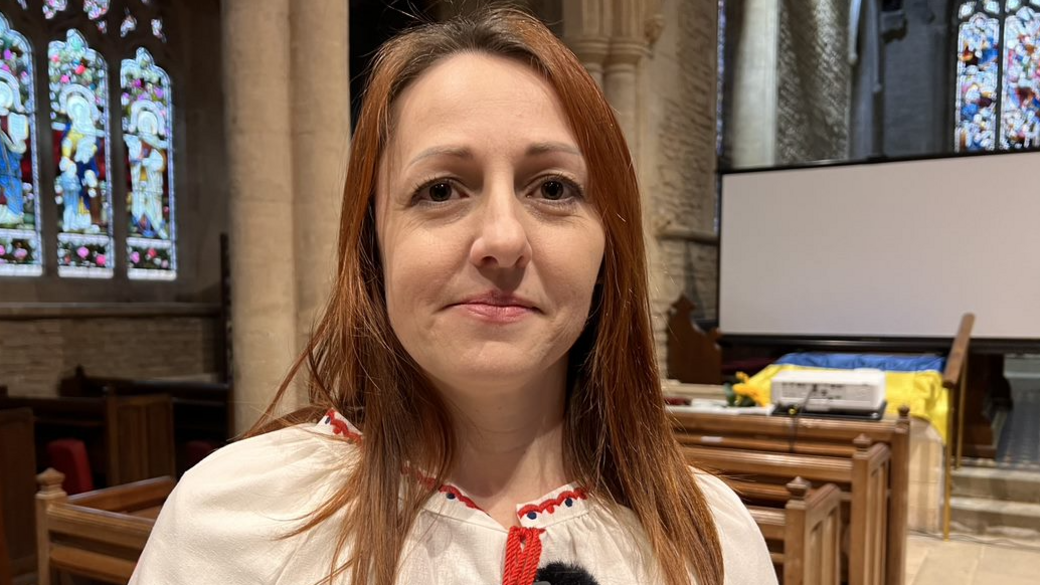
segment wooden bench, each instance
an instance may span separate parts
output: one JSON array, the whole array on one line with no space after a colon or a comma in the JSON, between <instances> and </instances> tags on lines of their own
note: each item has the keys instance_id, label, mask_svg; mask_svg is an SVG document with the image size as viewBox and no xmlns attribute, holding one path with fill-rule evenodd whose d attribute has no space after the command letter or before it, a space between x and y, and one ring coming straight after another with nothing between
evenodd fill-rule
<instances>
[{"instance_id":1,"label":"wooden bench","mask_svg":"<svg viewBox=\"0 0 1040 585\"><path fill-rule=\"evenodd\" d=\"M171 399L167 395L145 396L122 396L107 394L96 398L28 398L0 395L0 408L30 408L33 412L35 423L35 443L37 452L44 452L49 441L65 438L84 440L93 470L103 481L100 485L117 485L148 478L174 474L174 464Z\"/></svg>"},{"instance_id":2,"label":"wooden bench","mask_svg":"<svg viewBox=\"0 0 1040 585\"><path fill-rule=\"evenodd\" d=\"M849 503L849 583L883 583L897 585L904 581L907 530L910 450L908 409L902 408L898 419L869 422L799 417L795 418L689 413L672 413L674 432L693 462L711 467L716 465L724 471L784 479L798 475L815 482L835 482L846 492ZM752 495L762 496L763 487ZM869 482L878 484L871 489Z\"/></svg>"},{"instance_id":3,"label":"wooden bench","mask_svg":"<svg viewBox=\"0 0 1040 585\"><path fill-rule=\"evenodd\" d=\"M886 541L889 534L889 495L891 451L885 443L873 443L864 434L855 439L855 449L850 457L783 453L776 450L760 451L722 447L718 445L682 445L688 462L731 476L741 476L751 481L786 481L798 476L814 482L831 482L841 487L844 499L848 500L848 513L843 528L849 539L847 549L848 563L846 573L850 585L877 585L902 583L902 569L897 578L894 571L889 572L889 553L895 551L898 563L905 544L905 522L895 533L904 535L901 542ZM746 498L761 494L743 494Z\"/></svg>"},{"instance_id":4,"label":"wooden bench","mask_svg":"<svg viewBox=\"0 0 1040 585\"><path fill-rule=\"evenodd\" d=\"M77 367L74 375L59 382L59 395L67 397L100 397L107 393L120 396L142 396L169 395L172 403L174 442L177 462L176 469L178 476L184 473L191 464L187 452L189 443L201 441L216 447L223 446L231 439L234 427L232 417L230 385L224 383L174 380L143 380L119 378L101 378L88 376L82 367Z\"/></svg>"},{"instance_id":5,"label":"wooden bench","mask_svg":"<svg viewBox=\"0 0 1040 585\"><path fill-rule=\"evenodd\" d=\"M0 539L5 542L6 553L0 556L0 564L4 564L11 578L34 572L36 563L34 516L32 512L32 504L36 488L36 460L34 444L34 428L32 411L25 408L0 410Z\"/></svg>"},{"instance_id":6,"label":"wooden bench","mask_svg":"<svg viewBox=\"0 0 1040 585\"><path fill-rule=\"evenodd\" d=\"M8 549L7 540L4 528L5 524L3 507L0 505L0 585L11 585L13 581L13 572L10 554ZM0 500L4 495L3 485L0 483Z\"/></svg>"},{"instance_id":7,"label":"wooden bench","mask_svg":"<svg viewBox=\"0 0 1040 585\"><path fill-rule=\"evenodd\" d=\"M60 582L57 577L61 572L113 584L127 584L146 543L161 507L175 486L173 477L154 478L70 496L61 490L62 474L50 468L38 476L40 490L36 497L36 511L39 585L49 585Z\"/></svg>"},{"instance_id":8,"label":"wooden bench","mask_svg":"<svg viewBox=\"0 0 1040 585\"><path fill-rule=\"evenodd\" d=\"M834 484L826 484L816 489L811 489L811 484L799 477L782 487L788 499L783 508L752 505L747 507L771 549L771 556L785 585L836 585L841 582L840 559L841 517L841 492ZM742 489L739 481L730 486L737 490Z\"/></svg>"}]
</instances>

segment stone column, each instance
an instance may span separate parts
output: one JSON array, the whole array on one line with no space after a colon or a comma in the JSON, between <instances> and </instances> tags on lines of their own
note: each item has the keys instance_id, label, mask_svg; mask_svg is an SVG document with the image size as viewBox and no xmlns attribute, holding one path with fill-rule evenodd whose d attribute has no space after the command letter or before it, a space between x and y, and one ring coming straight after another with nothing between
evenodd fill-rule
<instances>
[{"instance_id":1,"label":"stone column","mask_svg":"<svg viewBox=\"0 0 1040 585\"><path fill-rule=\"evenodd\" d=\"M620 125L623 131L638 168L639 138L638 134L639 124L639 103L638 68L641 60L647 53L647 43L641 38L619 38L615 37L610 40L610 49L606 59L603 80L603 87L608 100L615 110Z\"/></svg>"},{"instance_id":2,"label":"stone column","mask_svg":"<svg viewBox=\"0 0 1040 585\"><path fill-rule=\"evenodd\" d=\"M776 146L778 91L779 0L745 0L740 16L741 22L739 29L741 33L734 60L732 110L729 133L732 145L731 150L732 164L736 168L773 165L777 160Z\"/></svg>"},{"instance_id":3,"label":"stone column","mask_svg":"<svg viewBox=\"0 0 1040 585\"><path fill-rule=\"evenodd\" d=\"M297 307L296 318L296 346L299 353L304 350L330 292L335 272L338 229L350 135L350 98L348 48L348 3L343 0L308 0L292 3L290 18L291 25L292 149L293 160L295 259Z\"/></svg>"},{"instance_id":4,"label":"stone column","mask_svg":"<svg viewBox=\"0 0 1040 585\"><path fill-rule=\"evenodd\" d=\"M609 15L609 5L604 5L603 0L576 0L563 3L564 21L564 41L575 54L599 86L604 88L604 64L610 48L609 29L606 21Z\"/></svg>"},{"instance_id":5,"label":"stone column","mask_svg":"<svg viewBox=\"0 0 1040 585\"><path fill-rule=\"evenodd\" d=\"M222 8L225 102L228 157L233 340L234 354L234 412L236 433L248 429L268 403L293 360L296 349L296 289L293 220L293 177L290 123L290 50L289 0L224 0Z\"/></svg>"},{"instance_id":6,"label":"stone column","mask_svg":"<svg viewBox=\"0 0 1040 585\"><path fill-rule=\"evenodd\" d=\"M652 136L645 149L642 137L649 105L657 96L645 95L645 65L652 48L666 25L661 0L576 0L564 3L564 39L603 90L607 100L613 108L629 147L641 187L645 239L650 276L650 289L654 334L658 344L659 358L663 356L667 309L675 299L662 294L669 277L665 270L660 243L652 226L652 220L658 213L659 195L648 189L648 173L655 169L646 151L655 152Z\"/></svg>"}]
</instances>

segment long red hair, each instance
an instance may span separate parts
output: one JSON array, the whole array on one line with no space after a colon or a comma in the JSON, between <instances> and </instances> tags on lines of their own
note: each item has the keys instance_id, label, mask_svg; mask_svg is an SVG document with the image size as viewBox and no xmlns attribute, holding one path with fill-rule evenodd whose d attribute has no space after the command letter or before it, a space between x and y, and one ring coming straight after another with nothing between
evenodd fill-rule
<instances>
[{"instance_id":1,"label":"long red hair","mask_svg":"<svg viewBox=\"0 0 1040 585\"><path fill-rule=\"evenodd\" d=\"M347 513L336 548L341 554L329 577L348 572L356 584L392 585L407 534L424 503L448 475L455 451L451 417L443 402L397 340L388 322L373 208L379 164L392 129L392 105L402 89L442 58L468 50L519 60L540 73L556 92L589 169L587 190L602 218L606 239L603 263L586 329L568 355L570 372L564 426L564 460L574 480L602 505L628 507L638 517L662 571L661 580L671 585L690 584L691 573L700 585L722 585L723 563L719 539L710 509L679 449L666 418L652 337L639 191L630 155L616 118L597 85L570 50L534 17L515 9L492 8L473 15L413 28L386 43L377 54L352 142L340 222L338 268L333 293L308 347L280 388L270 408L250 434L301 420L334 407L364 432L364 444L348 482L295 533L306 531L343 509ZM270 423L275 407L305 362L310 373L307 385L312 407ZM401 474L406 465L417 465L435 477L434 484L412 481ZM404 493L403 504L385 494Z\"/></svg>"}]
</instances>

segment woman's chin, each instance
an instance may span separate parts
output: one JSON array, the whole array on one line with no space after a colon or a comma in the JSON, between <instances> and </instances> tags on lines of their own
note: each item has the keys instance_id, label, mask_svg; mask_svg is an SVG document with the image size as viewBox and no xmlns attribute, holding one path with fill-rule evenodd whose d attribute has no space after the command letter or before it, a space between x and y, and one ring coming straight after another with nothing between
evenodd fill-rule
<instances>
[{"instance_id":1,"label":"woman's chin","mask_svg":"<svg viewBox=\"0 0 1040 585\"><path fill-rule=\"evenodd\" d=\"M498 359L478 359L457 364L440 370L434 377L450 390L466 394L475 393L481 394L507 392L532 386L541 386L554 376L565 375L566 368L548 367L545 361L535 360L525 356L502 356Z\"/></svg>"}]
</instances>

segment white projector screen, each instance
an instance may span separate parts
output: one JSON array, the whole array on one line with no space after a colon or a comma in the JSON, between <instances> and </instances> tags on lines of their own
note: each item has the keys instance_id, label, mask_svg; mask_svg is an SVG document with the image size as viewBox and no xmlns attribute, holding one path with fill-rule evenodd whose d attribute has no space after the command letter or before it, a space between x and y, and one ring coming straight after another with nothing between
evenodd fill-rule
<instances>
[{"instance_id":1,"label":"white projector screen","mask_svg":"<svg viewBox=\"0 0 1040 585\"><path fill-rule=\"evenodd\" d=\"M1040 339L1040 152L724 174L721 195L719 327L727 335L871 337L953 337L963 312L977 315L972 337L1026 341Z\"/></svg>"}]
</instances>

